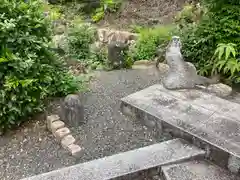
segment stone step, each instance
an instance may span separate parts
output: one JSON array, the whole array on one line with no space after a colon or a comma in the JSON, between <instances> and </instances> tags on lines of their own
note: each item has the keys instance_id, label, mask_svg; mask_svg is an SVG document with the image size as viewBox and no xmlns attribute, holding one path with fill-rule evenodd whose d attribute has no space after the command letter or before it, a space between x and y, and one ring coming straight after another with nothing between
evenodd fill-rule
<instances>
[{"instance_id":1,"label":"stone step","mask_svg":"<svg viewBox=\"0 0 240 180\"><path fill-rule=\"evenodd\" d=\"M232 174L228 171L213 164L207 161L188 161L190 162L185 162L183 163L166 166L162 167L162 172L165 179L166 180L240 180L240 177L236 177L238 176Z\"/></svg>"},{"instance_id":2,"label":"stone step","mask_svg":"<svg viewBox=\"0 0 240 180\"><path fill-rule=\"evenodd\" d=\"M176 137L184 139L207 151L207 155L206 157L215 163L223 167L227 167L231 172L240 173L240 104L232 102L204 92L195 89L181 90L167 90L162 85L158 84L132 94L122 99L121 108L123 114L128 115L135 119L139 120L150 128L156 128L161 132L167 132Z\"/></svg>"},{"instance_id":3,"label":"stone step","mask_svg":"<svg viewBox=\"0 0 240 180\"><path fill-rule=\"evenodd\" d=\"M24 179L25 180L90 180L100 180L117 179L122 177L126 177L129 179L134 179L139 176L144 176L144 174L148 176L157 175L158 170L156 169L163 165L166 165L190 159L200 158L205 155L205 151L199 149L183 140L179 139L175 139L137 149L125 152L99 159L80 164L74 166L68 167L43 174Z\"/></svg>"}]
</instances>

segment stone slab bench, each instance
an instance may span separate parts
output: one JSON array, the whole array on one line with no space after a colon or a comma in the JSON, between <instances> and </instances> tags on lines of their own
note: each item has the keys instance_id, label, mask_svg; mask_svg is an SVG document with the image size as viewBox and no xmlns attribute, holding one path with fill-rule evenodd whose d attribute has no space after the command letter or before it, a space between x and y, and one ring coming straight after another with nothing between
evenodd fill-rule
<instances>
[{"instance_id":1,"label":"stone slab bench","mask_svg":"<svg viewBox=\"0 0 240 180\"><path fill-rule=\"evenodd\" d=\"M197 90L173 90L171 91L166 89L161 85L157 84L128 96L121 100L121 109L123 113L141 121L145 125L149 127L158 129L158 131L171 133L175 137L180 137L192 143L205 150L207 153L206 157L221 166L226 167L232 172L236 173L240 173L240 104L239 104L225 100L213 95Z\"/></svg>"},{"instance_id":2,"label":"stone slab bench","mask_svg":"<svg viewBox=\"0 0 240 180\"><path fill-rule=\"evenodd\" d=\"M204 157L205 151L202 150L190 144L183 140L179 139L175 139L160 143L129 151L117 154L103 158L91 161L73 166L64 168L47 173L38 175L23 180L93 180L124 179L134 179L139 180L139 176L143 175L148 176L152 175L152 171L156 174L161 173L156 169L164 165L169 165L173 163L183 162L183 161L191 159L199 159Z\"/></svg>"}]
</instances>

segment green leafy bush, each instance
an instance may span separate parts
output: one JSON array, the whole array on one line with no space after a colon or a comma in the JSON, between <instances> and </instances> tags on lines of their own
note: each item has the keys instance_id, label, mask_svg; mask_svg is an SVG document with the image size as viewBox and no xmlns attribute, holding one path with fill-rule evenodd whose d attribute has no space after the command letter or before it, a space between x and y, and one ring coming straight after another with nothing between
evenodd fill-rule
<instances>
[{"instance_id":1,"label":"green leafy bush","mask_svg":"<svg viewBox=\"0 0 240 180\"><path fill-rule=\"evenodd\" d=\"M104 17L106 13L112 13L117 11L121 4L121 0L100 0L100 6L97 8L96 9L92 17L92 20L95 22L97 22L104 18Z\"/></svg>"},{"instance_id":2,"label":"green leafy bush","mask_svg":"<svg viewBox=\"0 0 240 180\"><path fill-rule=\"evenodd\" d=\"M68 35L69 52L68 52L70 56L81 61L87 61L90 55L90 46L95 42L96 38L96 29L92 26L90 24L86 24L83 23L79 24L73 24L72 27L70 27Z\"/></svg>"},{"instance_id":3,"label":"green leafy bush","mask_svg":"<svg viewBox=\"0 0 240 180\"><path fill-rule=\"evenodd\" d=\"M202 17L206 12L206 10L204 6L200 6L202 5L199 3L195 4L186 4L182 10L183 11L178 12L175 18L175 22L179 25L180 28L182 28L189 25L190 24L196 24L200 21Z\"/></svg>"},{"instance_id":4,"label":"green leafy bush","mask_svg":"<svg viewBox=\"0 0 240 180\"><path fill-rule=\"evenodd\" d=\"M68 39L69 52L68 53L70 57L79 61L83 63L92 69L103 68L108 65L106 61L107 59L107 52L106 48L102 47L95 47L95 44L94 44L97 39L96 28L91 25L92 24L80 23L73 23L69 30Z\"/></svg>"},{"instance_id":5,"label":"green leafy bush","mask_svg":"<svg viewBox=\"0 0 240 180\"><path fill-rule=\"evenodd\" d=\"M95 47L90 50L91 51L89 56L88 63L91 69L107 69L108 64L107 63L107 48L105 47Z\"/></svg>"},{"instance_id":6,"label":"green leafy bush","mask_svg":"<svg viewBox=\"0 0 240 180\"><path fill-rule=\"evenodd\" d=\"M133 59L135 60L133 61L140 60L152 60L153 58L156 54L156 50L159 48L165 48L172 35L174 26L157 26L159 27L147 28L138 28L139 37L136 43L134 55Z\"/></svg>"},{"instance_id":7,"label":"green leafy bush","mask_svg":"<svg viewBox=\"0 0 240 180\"><path fill-rule=\"evenodd\" d=\"M236 55L237 53L235 47L236 49L236 44L230 43L226 44L218 44L218 46L214 54L213 59L216 61L213 61L213 72L211 73L216 73L214 72L220 73L226 75L228 80L233 81L236 83L240 83L240 78L239 74L240 70L240 61L239 57L237 60Z\"/></svg>"},{"instance_id":8,"label":"green leafy bush","mask_svg":"<svg viewBox=\"0 0 240 180\"><path fill-rule=\"evenodd\" d=\"M45 18L42 10L42 4L36 0L25 2L21 0L3 0L0 4L0 12L2 12L0 16L0 131L7 129L20 124L27 116L43 109L45 99L50 96L58 96L67 94L78 90L78 85L75 79L70 75L60 59L56 58L53 53L49 51L49 42L51 39L51 34L48 21Z\"/></svg>"},{"instance_id":9,"label":"green leafy bush","mask_svg":"<svg viewBox=\"0 0 240 180\"><path fill-rule=\"evenodd\" d=\"M216 49L218 44L221 43L227 44L232 43L236 44L235 50L236 52L236 59L238 59L240 55L240 38L239 34L240 26L239 16L240 10L240 0L205 0L205 6L207 10L203 17L197 25L192 25L186 28L182 31L183 47L183 53L185 57L188 61L192 61L197 67L202 75L210 76L213 71L214 63L217 63L215 59L212 58ZM221 71L222 75L229 77L229 74L225 71ZM226 63L231 63L230 61Z\"/></svg>"}]
</instances>

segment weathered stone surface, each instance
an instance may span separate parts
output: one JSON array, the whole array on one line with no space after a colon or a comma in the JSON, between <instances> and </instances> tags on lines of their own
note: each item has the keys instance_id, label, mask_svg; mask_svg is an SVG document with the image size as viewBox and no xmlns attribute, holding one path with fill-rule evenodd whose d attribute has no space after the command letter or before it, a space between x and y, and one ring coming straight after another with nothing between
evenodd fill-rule
<instances>
[{"instance_id":1,"label":"weathered stone surface","mask_svg":"<svg viewBox=\"0 0 240 180\"><path fill-rule=\"evenodd\" d=\"M68 151L72 154L71 155L77 158L81 157L82 153L83 152L81 147L79 145L73 144L69 144L71 145L67 146Z\"/></svg>"},{"instance_id":2,"label":"weathered stone surface","mask_svg":"<svg viewBox=\"0 0 240 180\"><path fill-rule=\"evenodd\" d=\"M130 68L138 70L139 69L148 69L152 68L152 66L146 65L132 65L132 67Z\"/></svg>"},{"instance_id":3,"label":"weathered stone surface","mask_svg":"<svg viewBox=\"0 0 240 180\"><path fill-rule=\"evenodd\" d=\"M206 90L210 92L211 93L213 93L220 97L226 97L230 96L232 92L232 88L230 86L220 83L216 84L213 84L208 86Z\"/></svg>"},{"instance_id":4,"label":"weathered stone surface","mask_svg":"<svg viewBox=\"0 0 240 180\"><path fill-rule=\"evenodd\" d=\"M159 71L162 73L167 73L169 70L169 66L167 64L163 63L159 63L158 66Z\"/></svg>"},{"instance_id":5,"label":"weathered stone surface","mask_svg":"<svg viewBox=\"0 0 240 180\"><path fill-rule=\"evenodd\" d=\"M122 107L126 109L131 109L132 115L131 117L137 117L137 119L142 119L138 117L144 118L143 113L156 117L159 122L161 122L163 130L169 132L176 137L180 137L185 139L206 150L208 153L207 157L222 166L228 167L229 157L234 156L236 160L240 158L240 119L239 121L240 114L239 110L240 108L240 104L234 103L205 92L196 89L172 90L168 90L161 85L155 85L130 95L122 99ZM139 115L140 110L144 112Z\"/></svg>"},{"instance_id":6,"label":"weathered stone surface","mask_svg":"<svg viewBox=\"0 0 240 180\"><path fill-rule=\"evenodd\" d=\"M44 174L29 178L23 179L26 180L75 180L79 179L86 180L90 179L99 180L103 180L113 179L122 176L127 176L127 175L160 166L170 164L174 162L179 162L183 160L190 159L203 156L205 152L179 139L167 141L161 143L121 153L112 156L106 157L81 164L61 169Z\"/></svg>"},{"instance_id":7,"label":"weathered stone surface","mask_svg":"<svg viewBox=\"0 0 240 180\"><path fill-rule=\"evenodd\" d=\"M138 34L132 33L125 31L118 31L113 29L109 29L101 28L97 30L98 38L98 40L104 43L105 43L109 44L110 42L115 41L121 42L123 43L128 41L135 40L138 38Z\"/></svg>"},{"instance_id":8,"label":"weathered stone surface","mask_svg":"<svg viewBox=\"0 0 240 180\"><path fill-rule=\"evenodd\" d=\"M52 123L56 121L59 121L60 119L61 118L57 115L49 115L51 116L47 116L47 121L46 119L47 123L47 129L50 131L52 131L52 127L51 129L52 126Z\"/></svg>"},{"instance_id":9,"label":"weathered stone surface","mask_svg":"<svg viewBox=\"0 0 240 180\"><path fill-rule=\"evenodd\" d=\"M64 149L67 149L68 146L75 143L76 140L75 139L72 135L68 135L64 137L63 137L61 141L61 144Z\"/></svg>"},{"instance_id":10,"label":"weathered stone surface","mask_svg":"<svg viewBox=\"0 0 240 180\"><path fill-rule=\"evenodd\" d=\"M235 173L239 173L240 169L240 158L238 158L235 156L233 156L231 155L228 160L228 168L231 172Z\"/></svg>"},{"instance_id":11,"label":"weathered stone surface","mask_svg":"<svg viewBox=\"0 0 240 180\"><path fill-rule=\"evenodd\" d=\"M64 128L65 124L64 122L60 121L56 121L51 123L50 131L53 133L55 133L58 129L63 128Z\"/></svg>"},{"instance_id":12,"label":"weathered stone surface","mask_svg":"<svg viewBox=\"0 0 240 180\"><path fill-rule=\"evenodd\" d=\"M169 68L168 64L162 63L159 62L157 66L158 70L162 73L164 74L169 72ZM191 66L193 70L194 68L195 72L196 70L195 66L191 63L190 62L186 62L190 68Z\"/></svg>"},{"instance_id":13,"label":"weathered stone surface","mask_svg":"<svg viewBox=\"0 0 240 180\"><path fill-rule=\"evenodd\" d=\"M147 69L154 68L155 64L155 61L147 60L138 60L140 61L135 61L133 65L132 64L132 69Z\"/></svg>"},{"instance_id":14,"label":"weathered stone surface","mask_svg":"<svg viewBox=\"0 0 240 180\"><path fill-rule=\"evenodd\" d=\"M136 61L135 60L134 65L153 65L156 63L154 61L148 60L138 60L140 61Z\"/></svg>"},{"instance_id":15,"label":"weathered stone surface","mask_svg":"<svg viewBox=\"0 0 240 180\"><path fill-rule=\"evenodd\" d=\"M70 134L70 130L66 127L62 127L64 128L61 128L57 130L53 133L57 140L60 141L66 136Z\"/></svg>"},{"instance_id":16,"label":"weathered stone surface","mask_svg":"<svg viewBox=\"0 0 240 180\"><path fill-rule=\"evenodd\" d=\"M84 117L84 107L81 101L79 96L74 94L69 94L71 95L66 96L63 103L62 102L60 116L63 121L68 125L72 127L76 127L80 125L85 122Z\"/></svg>"},{"instance_id":17,"label":"weathered stone surface","mask_svg":"<svg viewBox=\"0 0 240 180\"><path fill-rule=\"evenodd\" d=\"M240 180L240 177L238 177L221 168L206 161L190 161L188 162L162 167L162 170L166 180Z\"/></svg>"},{"instance_id":18,"label":"weathered stone surface","mask_svg":"<svg viewBox=\"0 0 240 180\"><path fill-rule=\"evenodd\" d=\"M169 71L163 79L163 85L168 89L192 89L196 87L196 85L207 85L216 83L217 81L206 78L202 76L197 75L197 73L196 69L193 64L187 63L185 62L181 53L181 45L180 38L176 36L173 36L171 42L170 42L166 51L166 61L169 67Z\"/></svg>"}]
</instances>

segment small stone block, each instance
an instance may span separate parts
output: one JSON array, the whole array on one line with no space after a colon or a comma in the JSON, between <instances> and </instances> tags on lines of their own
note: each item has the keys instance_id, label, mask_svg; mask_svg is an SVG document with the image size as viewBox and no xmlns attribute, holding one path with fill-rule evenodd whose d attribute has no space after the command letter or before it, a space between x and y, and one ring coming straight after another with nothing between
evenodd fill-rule
<instances>
[{"instance_id":1,"label":"small stone block","mask_svg":"<svg viewBox=\"0 0 240 180\"><path fill-rule=\"evenodd\" d=\"M61 118L57 115L49 115L51 116L47 116L47 128L50 132L51 131L51 127L53 122L61 120L59 119Z\"/></svg>"},{"instance_id":2,"label":"small stone block","mask_svg":"<svg viewBox=\"0 0 240 180\"><path fill-rule=\"evenodd\" d=\"M70 152L72 156L76 157L80 157L82 154L82 149L79 145L73 144L72 144L67 147L67 148L69 152Z\"/></svg>"},{"instance_id":3,"label":"small stone block","mask_svg":"<svg viewBox=\"0 0 240 180\"><path fill-rule=\"evenodd\" d=\"M75 139L72 135L68 135L66 136L61 140L61 144L64 149L67 149L68 146L75 143L76 140Z\"/></svg>"},{"instance_id":4,"label":"small stone block","mask_svg":"<svg viewBox=\"0 0 240 180\"><path fill-rule=\"evenodd\" d=\"M55 133L54 131L54 135L58 141L60 141L66 136L70 134L70 130L68 128L64 127L60 129L58 129Z\"/></svg>"},{"instance_id":5,"label":"small stone block","mask_svg":"<svg viewBox=\"0 0 240 180\"><path fill-rule=\"evenodd\" d=\"M65 125L65 123L61 121L55 121L51 123L50 130L53 134L54 133L59 129L64 127Z\"/></svg>"}]
</instances>

